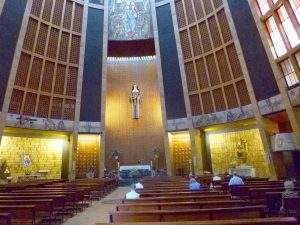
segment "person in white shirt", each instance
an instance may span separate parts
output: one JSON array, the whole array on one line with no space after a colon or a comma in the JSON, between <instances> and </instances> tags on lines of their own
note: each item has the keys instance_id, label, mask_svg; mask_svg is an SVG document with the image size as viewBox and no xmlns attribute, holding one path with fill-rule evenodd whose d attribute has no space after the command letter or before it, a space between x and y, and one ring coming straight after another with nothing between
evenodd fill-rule
<instances>
[{"instance_id":1,"label":"person in white shirt","mask_svg":"<svg viewBox=\"0 0 300 225\"><path fill-rule=\"evenodd\" d=\"M124 198L129 199L139 199L140 198L140 194L139 194L133 189L131 189L131 191L127 193L126 192L126 197Z\"/></svg>"},{"instance_id":2,"label":"person in white shirt","mask_svg":"<svg viewBox=\"0 0 300 225\"><path fill-rule=\"evenodd\" d=\"M238 176L237 175L235 172L230 180L228 185L230 186L239 185L244 185L244 181Z\"/></svg>"},{"instance_id":3,"label":"person in white shirt","mask_svg":"<svg viewBox=\"0 0 300 225\"><path fill-rule=\"evenodd\" d=\"M216 173L215 172L213 179L213 181L220 181L223 179Z\"/></svg>"},{"instance_id":4,"label":"person in white shirt","mask_svg":"<svg viewBox=\"0 0 300 225\"><path fill-rule=\"evenodd\" d=\"M135 189L139 190L137 189L143 189L144 188L142 184L139 182L135 184Z\"/></svg>"}]
</instances>

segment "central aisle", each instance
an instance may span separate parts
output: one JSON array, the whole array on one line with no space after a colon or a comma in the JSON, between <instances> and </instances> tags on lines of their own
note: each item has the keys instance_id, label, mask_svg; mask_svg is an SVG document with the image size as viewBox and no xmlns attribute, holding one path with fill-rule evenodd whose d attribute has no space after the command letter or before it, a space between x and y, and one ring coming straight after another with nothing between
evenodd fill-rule
<instances>
[{"instance_id":1,"label":"central aisle","mask_svg":"<svg viewBox=\"0 0 300 225\"><path fill-rule=\"evenodd\" d=\"M93 205L78 214L72 218L68 219L63 225L95 225L95 223L105 223L109 222L109 213L115 210L115 202L123 198L124 198L125 194L129 191L129 187L120 187L100 201L97 201L93 202Z\"/></svg>"}]
</instances>

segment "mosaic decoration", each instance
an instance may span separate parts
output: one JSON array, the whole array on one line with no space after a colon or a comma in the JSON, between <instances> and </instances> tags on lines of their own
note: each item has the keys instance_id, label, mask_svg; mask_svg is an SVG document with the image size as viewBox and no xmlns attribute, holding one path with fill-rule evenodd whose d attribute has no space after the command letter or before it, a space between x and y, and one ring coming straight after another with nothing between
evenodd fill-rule
<instances>
[{"instance_id":1,"label":"mosaic decoration","mask_svg":"<svg viewBox=\"0 0 300 225\"><path fill-rule=\"evenodd\" d=\"M202 127L214 124L217 124L231 122L246 119L255 117L254 116L254 114L252 110L252 106L250 105L246 105L248 106L243 106L241 107L219 112L208 114L193 117L193 123L194 127Z\"/></svg>"},{"instance_id":2,"label":"mosaic decoration","mask_svg":"<svg viewBox=\"0 0 300 225\"><path fill-rule=\"evenodd\" d=\"M74 122L69 120L61 120L45 118L33 117L26 116L22 115L12 114L8 113L6 120L7 126L13 127L24 128L36 129L49 130L55 130L72 131L74 128Z\"/></svg>"},{"instance_id":3,"label":"mosaic decoration","mask_svg":"<svg viewBox=\"0 0 300 225\"><path fill-rule=\"evenodd\" d=\"M290 90L289 91L289 96L291 101L294 107L295 106L300 104L300 86L299 86L294 88Z\"/></svg>"},{"instance_id":4,"label":"mosaic decoration","mask_svg":"<svg viewBox=\"0 0 300 225\"><path fill-rule=\"evenodd\" d=\"M129 40L146 39L153 38L153 34L151 14L150 0L109 0L109 40Z\"/></svg>"},{"instance_id":5,"label":"mosaic decoration","mask_svg":"<svg viewBox=\"0 0 300 225\"><path fill-rule=\"evenodd\" d=\"M78 136L78 142L76 160L76 176L79 178L94 177L98 175L99 168L100 148L100 139L99 135L82 134Z\"/></svg>"},{"instance_id":6,"label":"mosaic decoration","mask_svg":"<svg viewBox=\"0 0 300 225\"><path fill-rule=\"evenodd\" d=\"M99 5L103 5L104 4L104 0L89 0L89 3L98 4Z\"/></svg>"},{"instance_id":7,"label":"mosaic decoration","mask_svg":"<svg viewBox=\"0 0 300 225\"><path fill-rule=\"evenodd\" d=\"M190 167L192 160L192 153L191 148L190 137L188 132L182 132L180 133L172 133L174 134L169 133L169 140L172 151L173 159L173 169L176 176L188 175L190 171Z\"/></svg>"},{"instance_id":8,"label":"mosaic decoration","mask_svg":"<svg viewBox=\"0 0 300 225\"><path fill-rule=\"evenodd\" d=\"M37 175L41 171L49 171L46 178L51 179L57 179L61 178L62 155L64 139L56 138L39 138L27 137L7 136L3 136L0 147L0 161L5 160L14 182L18 180L19 177L23 177L27 175Z\"/></svg>"},{"instance_id":9,"label":"mosaic decoration","mask_svg":"<svg viewBox=\"0 0 300 225\"><path fill-rule=\"evenodd\" d=\"M241 164L254 167L256 171L256 176L261 177L269 177L269 172L267 162L267 157L263 149L263 146L258 129L248 129L250 130L245 130L233 132L219 133L212 133L208 135L208 138L211 155L213 169L215 172L222 173L228 172L229 168L232 168Z\"/></svg>"}]
</instances>

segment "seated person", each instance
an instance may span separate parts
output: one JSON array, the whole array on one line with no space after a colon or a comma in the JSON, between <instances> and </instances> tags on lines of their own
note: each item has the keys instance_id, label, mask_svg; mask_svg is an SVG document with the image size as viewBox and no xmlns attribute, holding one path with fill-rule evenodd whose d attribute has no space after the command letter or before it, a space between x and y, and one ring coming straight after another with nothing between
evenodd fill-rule
<instances>
[{"instance_id":1,"label":"seated person","mask_svg":"<svg viewBox=\"0 0 300 225\"><path fill-rule=\"evenodd\" d=\"M223 179L217 174L219 173L215 173L213 179L213 181L220 181Z\"/></svg>"},{"instance_id":2,"label":"seated person","mask_svg":"<svg viewBox=\"0 0 300 225\"><path fill-rule=\"evenodd\" d=\"M126 197L124 198L129 199L139 199L140 198L140 194L139 194L133 189L131 189L131 191L127 193L126 192Z\"/></svg>"},{"instance_id":3,"label":"seated person","mask_svg":"<svg viewBox=\"0 0 300 225\"><path fill-rule=\"evenodd\" d=\"M237 175L236 171L235 173L234 171L233 175L230 180L228 185L231 186L240 185L244 185L244 181L238 176Z\"/></svg>"},{"instance_id":4,"label":"seated person","mask_svg":"<svg viewBox=\"0 0 300 225\"><path fill-rule=\"evenodd\" d=\"M197 182L195 178L191 178L189 184L189 189L192 190L200 190L201 186L201 184Z\"/></svg>"},{"instance_id":5,"label":"seated person","mask_svg":"<svg viewBox=\"0 0 300 225\"><path fill-rule=\"evenodd\" d=\"M282 194L282 198L291 198L298 197L298 192L297 192L294 190L295 188L294 182L292 180L288 180L284 182L284 186L285 190Z\"/></svg>"},{"instance_id":6,"label":"seated person","mask_svg":"<svg viewBox=\"0 0 300 225\"><path fill-rule=\"evenodd\" d=\"M144 188L142 184L139 182L135 184L135 189L143 189Z\"/></svg>"},{"instance_id":7,"label":"seated person","mask_svg":"<svg viewBox=\"0 0 300 225\"><path fill-rule=\"evenodd\" d=\"M284 186L285 190L282 194L282 206L280 210L283 211L284 211L284 199L289 198L299 197L298 196L298 192L297 192L294 190L295 186L293 180L287 180L284 182Z\"/></svg>"}]
</instances>

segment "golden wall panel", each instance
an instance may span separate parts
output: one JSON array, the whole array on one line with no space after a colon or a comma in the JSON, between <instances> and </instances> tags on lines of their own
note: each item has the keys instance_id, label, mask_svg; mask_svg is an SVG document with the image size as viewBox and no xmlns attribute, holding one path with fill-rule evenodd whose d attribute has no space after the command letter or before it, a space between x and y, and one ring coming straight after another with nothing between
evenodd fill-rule
<instances>
[{"instance_id":1,"label":"golden wall panel","mask_svg":"<svg viewBox=\"0 0 300 225\"><path fill-rule=\"evenodd\" d=\"M49 170L47 178L52 179L57 179L61 178L62 157L62 153L64 145L64 139L37 138L25 137L7 136L3 136L2 139L0 149L0 157L2 162L6 161L12 177L16 180L20 176L25 176L25 174L29 174L34 175L37 171L42 170ZM29 155L31 162L31 166L25 167L21 164L23 155Z\"/></svg>"},{"instance_id":2,"label":"golden wall panel","mask_svg":"<svg viewBox=\"0 0 300 225\"><path fill-rule=\"evenodd\" d=\"M94 172L95 177L99 176L98 175L99 168L100 146L100 135L80 134L78 137L78 141L76 165L76 176L79 177L86 177L87 172Z\"/></svg>"},{"instance_id":3,"label":"golden wall panel","mask_svg":"<svg viewBox=\"0 0 300 225\"><path fill-rule=\"evenodd\" d=\"M190 165L192 158L191 145L189 132L181 132L177 133L169 133L169 141L173 159L173 169L174 173L178 176L183 175L188 175L190 171Z\"/></svg>"},{"instance_id":4,"label":"golden wall panel","mask_svg":"<svg viewBox=\"0 0 300 225\"><path fill-rule=\"evenodd\" d=\"M247 149L244 154L244 160L245 164L249 166L253 166L256 170L256 176L261 177L269 177L269 172L268 168L261 138L258 129L248 129L250 130L245 130L233 132L220 133L214 134L209 134L208 137L211 154L212 164L213 170L216 172L223 173L227 172L229 168L233 166L241 163L241 162L237 155L240 150L238 150L237 144L242 140L246 141L247 145Z\"/></svg>"},{"instance_id":5,"label":"golden wall panel","mask_svg":"<svg viewBox=\"0 0 300 225\"><path fill-rule=\"evenodd\" d=\"M144 164L150 164L154 157L153 149L160 149L159 165L155 165L161 168L165 168L164 141L160 96L155 59L151 58L150 59L132 60L114 60L108 62L107 85L106 108L106 132L105 139L106 165L108 169L116 169L116 163L112 156L112 152L117 150L121 153L120 164L125 165L137 164L139 160ZM142 94L140 108L140 119L132 119L132 104L130 101L131 92L133 83L137 84Z\"/></svg>"}]
</instances>

